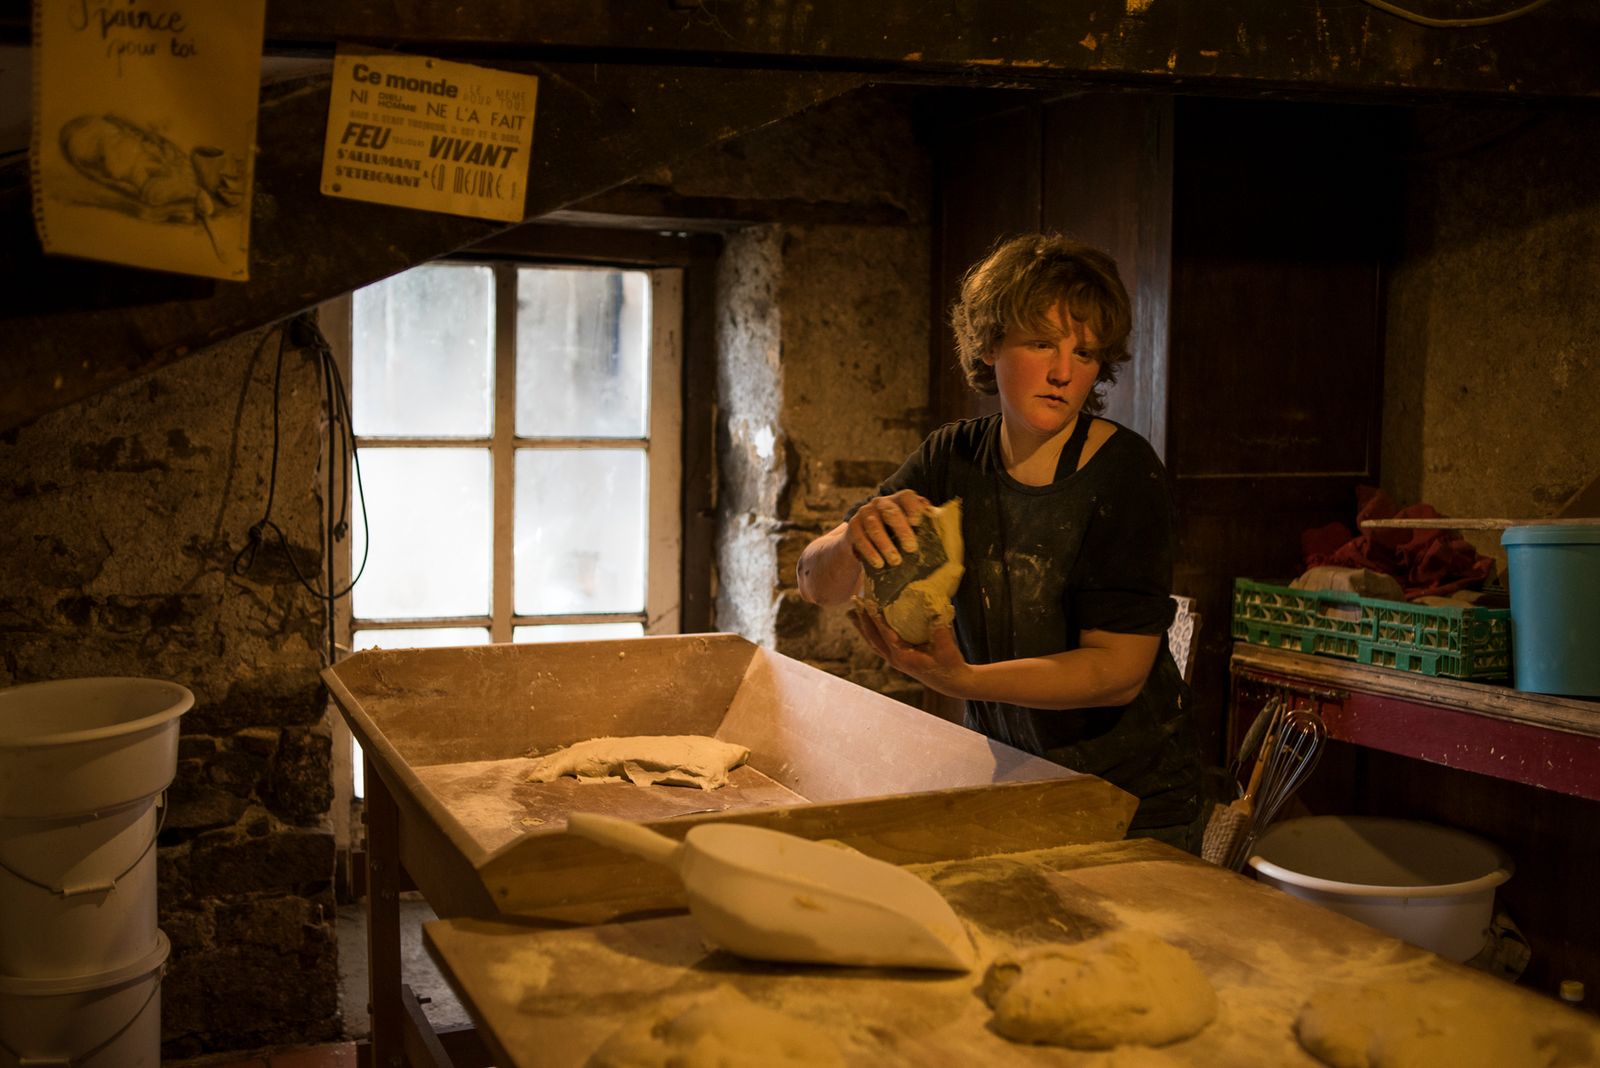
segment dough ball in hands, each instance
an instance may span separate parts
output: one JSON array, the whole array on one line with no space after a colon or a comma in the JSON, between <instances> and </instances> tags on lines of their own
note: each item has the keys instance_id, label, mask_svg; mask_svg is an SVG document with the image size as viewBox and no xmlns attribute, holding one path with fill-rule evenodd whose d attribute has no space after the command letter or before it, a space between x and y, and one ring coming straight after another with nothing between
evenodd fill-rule
<instances>
[{"instance_id":1,"label":"dough ball in hands","mask_svg":"<svg viewBox=\"0 0 1600 1068\"><path fill-rule=\"evenodd\" d=\"M587 1068L812 1068L843 1068L844 1058L836 1043L821 1027L755 1003L733 988L724 986L693 1002L662 1003L652 1012L633 1021L608 1039L587 1062Z\"/></svg>"},{"instance_id":2,"label":"dough ball in hands","mask_svg":"<svg viewBox=\"0 0 1600 1068\"><path fill-rule=\"evenodd\" d=\"M1202 1031L1217 1014L1217 997L1207 977L1185 951L1142 931L1113 932L1078 943L1033 947L997 958L986 974L981 992L994 1011L991 1027L1013 1041L1057 1045L1078 1049L1107 1049L1122 1045L1159 1046L1186 1039Z\"/></svg>"},{"instance_id":3,"label":"dough ball in hands","mask_svg":"<svg viewBox=\"0 0 1600 1068\"><path fill-rule=\"evenodd\" d=\"M1295 1034L1302 1047L1319 1061L1334 1068L1549 1068L1553 1054L1536 1046L1533 1023L1512 1000L1498 998L1463 979L1435 976L1360 984L1329 985L1316 992L1301 1009L1295 1021Z\"/></svg>"},{"instance_id":4,"label":"dough ball in hands","mask_svg":"<svg viewBox=\"0 0 1600 1068\"><path fill-rule=\"evenodd\" d=\"M953 599L964 572L960 499L955 497L942 506L933 506L919 516L914 528L919 548L914 552L902 552L901 563L881 568L866 567L865 599L877 606L885 621L908 645L926 645L936 629L950 624L954 617Z\"/></svg>"}]
</instances>

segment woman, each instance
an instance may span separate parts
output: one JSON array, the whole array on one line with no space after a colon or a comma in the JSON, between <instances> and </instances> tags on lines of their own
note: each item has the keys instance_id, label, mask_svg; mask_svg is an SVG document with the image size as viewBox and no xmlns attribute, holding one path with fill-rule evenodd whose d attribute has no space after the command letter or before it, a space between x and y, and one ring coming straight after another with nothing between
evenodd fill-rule
<instances>
[{"instance_id":1,"label":"woman","mask_svg":"<svg viewBox=\"0 0 1600 1068\"><path fill-rule=\"evenodd\" d=\"M1171 526L1165 472L1149 443L1128 428L1094 415L1104 406L1100 390L1128 359L1131 306L1111 257L1060 235L1031 235L1004 242L966 274L952 320L963 368L972 389L999 397L999 414L941 426L870 499L803 551L798 566L801 595L818 604L845 604L861 587L864 567L892 566L917 547L913 526L930 504L961 497L966 572L954 599L956 621L920 646L909 646L873 611L856 608L851 617L867 642L893 666L938 692L966 701L966 724L991 738L1106 779L1141 798L1129 834L1154 837L1193 851L1198 848L1201 765L1188 714L1189 694L1165 645L1165 631L1171 621Z\"/></svg>"}]
</instances>

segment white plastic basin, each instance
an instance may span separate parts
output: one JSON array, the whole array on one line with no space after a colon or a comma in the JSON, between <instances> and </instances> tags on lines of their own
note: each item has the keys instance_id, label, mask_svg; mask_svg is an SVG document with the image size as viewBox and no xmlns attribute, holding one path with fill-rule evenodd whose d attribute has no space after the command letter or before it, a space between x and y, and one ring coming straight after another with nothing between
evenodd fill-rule
<instances>
[{"instance_id":1,"label":"white plastic basin","mask_svg":"<svg viewBox=\"0 0 1600 1068\"><path fill-rule=\"evenodd\" d=\"M1514 872L1510 859L1492 843L1462 831L1416 821L1354 816L1321 816L1287 821L1270 828L1259 840L1249 861L1259 880L1458 962L1468 960L1484 947L1493 913L1494 890Z\"/></svg>"},{"instance_id":2,"label":"white plastic basin","mask_svg":"<svg viewBox=\"0 0 1600 1068\"><path fill-rule=\"evenodd\" d=\"M19 819L52 818L101 812L163 791L174 778L180 716L194 704L192 692L177 683L149 678L92 677L49 681L0 689L0 817Z\"/></svg>"}]
</instances>

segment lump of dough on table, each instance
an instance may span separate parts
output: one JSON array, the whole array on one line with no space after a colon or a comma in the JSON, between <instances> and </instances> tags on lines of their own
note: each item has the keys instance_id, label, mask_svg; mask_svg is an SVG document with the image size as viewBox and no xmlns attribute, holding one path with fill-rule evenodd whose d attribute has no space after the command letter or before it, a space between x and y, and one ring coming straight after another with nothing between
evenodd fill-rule
<instances>
[{"instance_id":1,"label":"lump of dough on table","mask_svg":"<svg viewBox=\"0 0 1600 1068\"><path fill-rule=\"evenodd\" d=\"M587 1062L589 1068L812 1068L842 1068L845 1062L840 1049L827 1032L813 1024L757 1004L732 987L722 986L689 1005L664 1003L612 1035Z\"/></svg>"},{"instance_id":2,"label":"lump of dough on table","mask_svg":"<svg viewBox=\"0 0 1600 1068\"><path fill-rule=\"evenodd\" d=\"M1324 1064L1337 1068L1548 1068L1554 1054L1535 1045L1533 1023L1515 1003L1458 977L1432 976L1357 984L1329 985L1318 991L1303 1005L1295 1021L1295 1034L1303 1048Z\"/></svg>"},{"instance_id":3,"label":"lump of dough on table","mask_svg":"<svg viewBox=\"0 0 1600 1068\"><path fill-rule=\"evenodd\" d=\"M995 1012L990 1026L1000 1034L1015 1041L1065 1046L1078 1049L1106 1049L1124 1044L1158 1046L1190 1038L1204 1029L1217 1014L1217 999L1213 987L1187 952L1142 931L1112 932L1079 943L1038 946L997 957L986 973L981 993Z\"/></svg>"},{"instance_id":4,"label":"lump of dough on table","mask_svg":"<svg viewBox=\"0 0 1600 1068\"><path fill-rule=\"evenodd\" d=\"M746 761L750 753L746 747L705 736L666 736L601 737L580 742L536 759L528 775L531 782L550 782L563 776L574 776L581 781L610 782L626 780L639 786L653 784L695 786L708 791L727 784L729 772Z\"/></svg>"},{"instance_id":5,"label":"lump of dough on table","mask_svg":"<svg viewBox=\"0 0 1600 1068\"><path fill-rule=\"evenodd\" d=\"M901 563L877 569L866 567L866 599L877 606L886 622L909 645L927 644L935 630L950 623L954 617L953 599L964 572L960 498L953 498L942 506L934 506L919 516L914 528L918 543L917 552L903 552Z\"/></svg>"}]
</instances>

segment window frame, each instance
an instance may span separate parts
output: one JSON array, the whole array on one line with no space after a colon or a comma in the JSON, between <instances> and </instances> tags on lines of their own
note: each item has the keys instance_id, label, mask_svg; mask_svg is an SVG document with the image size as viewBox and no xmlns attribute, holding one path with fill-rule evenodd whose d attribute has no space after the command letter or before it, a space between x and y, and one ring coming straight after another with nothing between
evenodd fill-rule
<instances>
[{"instance_id":1,"label":"window frame","mask_svg":"<svg viewBox=\"0 0 1600 1068\"><path fill-rule=\"evenodd\" d=\"M554 624L639 622L647 635L677 633L680 627L682 530L681 503L683 415L681 408L683 369L682 334L682 268L580 263L534 263L515 257L448 257L432 262L489 267L493 272L495 297L493 418L489 436L414 437L364 436L355 439L357 449L459 448L488 450L490 458L491 500L491 560L489 612L485 615L366 620L355 618L351 599L341 599L336 642L343 653L352 650L354 632L442 628L486 628L492 643L512 642L515 627ZM531 266L594 270L628 270L648 276L650 347L647 424L643 438L522 436L515 432L518 270ZM647 464L645 604L636 612L517 614L514 606L515 548L515 458L522 449L634 449L644 452ZM328 337L353 392L351 357L353 338L350 293L329 304L337 306L338 329ZM358 545L348 545L342 563L349 569Z\"/></svg>"},{"instance_id":2,"label":"window frame","mask_svg":"<svg viewBox=\"0 0 1600 1068\"><path fill-rule=\"evenodd\" d=\"M681 268L680 382L678 388L681 434L678 545L678 633L708 632L713 628L713 567L715 516L716 274L724 236L718 229L683 229L678 220L557 218L569 212L494 234L470 249L445 258L466 262L482 257L540 265L600 266L627 269ZM352 734L330 703L327 720L331 725L335 840L348 874L361 867L351 853L360 849L359 821L362 801L353 795ZM351 300L347 294L318 306L317 315L347 383L351 382ZM335 611L335 648L339 657L350 655L352 643L350 599L341 597ZM353 572L353 538L344 538L332 564L337 588L346 588ZM323 501L324 509L335 509L337 502Z\"/></svg>"}]
</instances>

